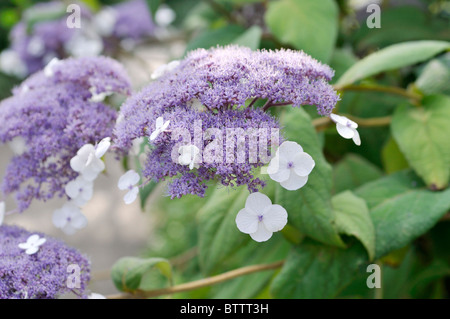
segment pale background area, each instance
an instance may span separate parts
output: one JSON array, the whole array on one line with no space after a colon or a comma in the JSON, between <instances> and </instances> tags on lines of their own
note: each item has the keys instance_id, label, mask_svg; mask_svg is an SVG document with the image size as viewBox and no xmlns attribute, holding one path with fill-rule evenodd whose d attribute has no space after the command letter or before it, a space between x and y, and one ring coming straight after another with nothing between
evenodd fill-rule
<instances>
[{"instance_id":1,"label":"pale background area","mask_svg":"<svg viewBox=\"0 0 450 319\"><path fill-rule=\"evenodd\" d=\"M106 154L106 161L107 172L99 176L95 181L93 198L82 209L88 220L88 226L71 236L66 235L60 230L54 227L51 220L53 211L61 207L66 201L62 199L55 199L45 203L34 201L29 209L20 214L7 215L3 223L13 225L19 225L30 231L38 231L65 241L69 245L76 248L91 259L93 279L89 287L91 291L105 295L118 293L109 277L109 270L116 260L125 256L139 256L151 240L152 226L152 197L149 202L144 213L140 210L139 199L130 205L125 205L122 199L127 191L120 191L117 187L117 181L124 171L119 161L115 161L113 154ZM149 82L152 71L159 66L182 56L186 47L183 42L172 41L167 44L148 45L136 49L125 57L120 59L127 69L132 80L134 89L138 89ZM0 179L2 180L8 163L12 156L12 151L5 145L0 145ZM16 208L13 198L6 198L6 211Z\"/></svg>"}]
</instances>

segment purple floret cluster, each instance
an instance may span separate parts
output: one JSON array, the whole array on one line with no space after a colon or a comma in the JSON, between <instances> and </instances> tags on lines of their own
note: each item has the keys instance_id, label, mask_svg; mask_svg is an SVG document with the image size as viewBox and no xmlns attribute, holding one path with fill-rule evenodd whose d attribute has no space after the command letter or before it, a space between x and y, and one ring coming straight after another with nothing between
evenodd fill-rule
<instances>
[{"instance_id":1,"label":"purple floret cluster","mask_svg":"<svg viewBox=\"0 0 450 319\"><path fill-rule=\"evenodd\" d=\"M121 40L130 40L134 44L152 35L154 31L154 25L145 0L135 0L122 3L105 9L109 12L109 17L102 16L94 13L82 3L75 2L81 9L81 28L68 27L67 21L71 12L66 12L68 5L61 1L54 1L36 4L25 12L20 22L14 26L9 36L11 44L7 50L9 55L14 55L18 61L17 69L4 71L23 77L41 69L54 57L62 59L72 56L76 57L87 56L97 56L101 54L114 55L121 45L127 44ZM108 31L104 35L105 27Z\"/></svg>"},{"instance_id":2,"label":"purple floret cluster","mask_svg":"<svg viewBox=\"0 0 450 319\"><path fill-rule=\"evenodd\" d=\"M4 225L0 227L0 299L54 299L66 293L73 293L82 298L87 298L86 290L90 278L90 264L89 260L75 249L67 246L62 242L41 233L29 232L21 227ZM26 242L29 237L37 233L41 238L45 238L46 241L35 254L29 255L22 249L18 245ZM78 289L75 284L70 289L67 284L69 275L68 268L71 264L73 269L79 270L79 282Z\"/></svg>"},{"instance_id":3,"label":"purple floret cluster","mask_svg":"<svg viewBox=\"0 0 450 319\"><path fill-rule=\"evenodd\" d=\"M223 131L229 128L255 129L266 128L267 130L280 128L277 120L262 109L254 106L257 99L266 100L266 106L281 104L291 104L295 107L306 105L315 105L320 115L329 115L339 98L329 82L335 73L331 68L318 62L303 52L288 50L269 51L265 50L253 51L247 48L235 46L213 48L208 50L200 49L191 52L180 63L126 101L120 111L123 120L119 121L115 131L116 146L124 150L129 149L136 138L149 136L155 128L156 118L163 117L164 121L170 120L169 131L189 129L191 136L195 135L194 123L201 121L203 133L208 128L217 128ZM168 190L172 198L188 194L203 196L207 187L204 182L215 179L225 186L237 186L246 184L252 192L264 186L264 181L254 176L253 169L267 164L260 159L252 163L229 162L225 159L220 163L201 163L197 169L193 170L174 161L172 154L176 141L165 131L152 144L143 173L145 178L159 181L169 177L175 177L169 185ZM208 140L203 140L203 144L196 146L200 149L207 145ZM268 144L273 145L273 141L269 139Z\"/></svg>"},{"instance_id":4,"label":"purple floret cluster","mask_svg":"<svg viewBox=\"0 0 450 319\"><path fill-rule=\"evenodd\" d=\"M79 175L70 168L70 160L85 143L94 144L106 136L111 136L116 119L116 111L105 103L92 101L93 92L97 94L115 92L128 95L130 91L130 81L122 65L116 61L106 57L88 57L76 59L72 58L55 63L51 68L51 75L46 70L35 73L12 91L14 95L0 102L0 143L10 143L20 138L25 144L24 150L14 156L6 171L2 186L3 194L15 193L19 211L24 211L30 204L33 199L46 200L56 196L64 196L64 186Z\"/></svg>"}]
</instances>

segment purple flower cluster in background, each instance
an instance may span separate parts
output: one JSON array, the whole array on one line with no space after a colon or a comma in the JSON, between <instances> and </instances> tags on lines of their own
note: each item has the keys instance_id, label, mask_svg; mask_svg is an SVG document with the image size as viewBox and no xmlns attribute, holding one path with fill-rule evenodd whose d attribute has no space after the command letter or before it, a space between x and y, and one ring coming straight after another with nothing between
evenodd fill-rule
<instances>
[{"instance_id":1,"label":"purple flower cluster in background","mask_svg":"<svg viewBox=\"0 0 450 319\"><path fill-rule=\"evenodd\" d=\"M20 77L24 77L41 69L53 58L63 59L68 57L97 56L101 54L114 55L121 46L128 49L142 40L153 35L154 27L146 2L142 0L134 0L119 4L115 6L107 7L96 14L92 13L87 7L79 3L81 11L81 28L68 28L67 19L70 13L66 12L67 3L56 1L36 4L25 12L22 19L11 31L10 36L11 46L0 54L0 67L4 72L13 74Z\"/></svg>"},{"instance_id":2,"label":"purple flower cluster in background","mask_svg":"<svg viewBox=\"0 0 450 319\"><path fill-rule=\"evenodd\" d=\"M76 249L66 246L63 242L39 233L31 233L17 226L12 226L4 225L0 227L0 299L53 299L64 294L72 292L83 298L87 297L86 291L87 285L90 279L90 263L88 259L79 253ZM26 242L29 236L37 234L41 237L45 238L45 243L39 247L39 250L33 254L26 254L24 250L19 247L19 244ZM68 270L71 265L77 270L72 274L79 277L73 282L75 285L68 285L68 278L71 274Z\"/></svg>"},{"instance_id":3,"label":"purple flower cluster in background","mask_svg":"<svg viewBox=\"0 0 450 319\"><path fill-rule=\"evenodd\" d=\"M332 69L320 63L303 52L287 50L268 51L264 50L255 51L237 46L226 46L207 50L199 49L191 52L179 63L172 63L165 67L154 77L158 79L130 98L122 106L118 123L115 130L115 138L116 146L124 150L130 149L134 139L150 135L155 128L156 118L161 117L171 122L167 130L187 129L194 136L194 122L202 121L202 132L209 128L217 128L223 130L227 128L257 129L262 128L272 129L280 127L275 118L253 105L257 99L264 99L268 105L291 104L296 107L303 105L315 105L319 114L328 116L339 99L337 94L328 82L335 75ZM251 192L255 191L265 183L253 175L252 170L265 164L260 159L253 164L223 161L211 164L201 163L197 170L191 170L173 160L171 153L177 140L170 139L170 134L163 133L154 141L143 172L144 178L160 180L175 176L168 189L171 197L178 197L189 193L203 196L206 188L205 181L216 179L225 186L236 186L247 184ZM196 145L200 150L206 145ZM269 145L275 141L268 140Z\"/></svg>"},{"instance_id":4,"label":"purple flower cluster in background","mask_svg":"<svg viewBox=\"0 0 450 319\"><path fill-rule=\"evenodd\" d=\"M0 102L0 142L14 145L21 144L6 171L1 190L6 194L16 193L19 211L26 210L33 199L46 200L58 195L63 197L65 185L79 175L70 168L70 160L85 143L95 144L103 138L111 135L116 119L116 111L105 104L97 97L115 92L130 95L130 81L122 65L116 61L106 57L86 57L77 59L71 58L51 63L43 70L32 75L13 91L13 96Z\"/></svg>"}]
</instances>

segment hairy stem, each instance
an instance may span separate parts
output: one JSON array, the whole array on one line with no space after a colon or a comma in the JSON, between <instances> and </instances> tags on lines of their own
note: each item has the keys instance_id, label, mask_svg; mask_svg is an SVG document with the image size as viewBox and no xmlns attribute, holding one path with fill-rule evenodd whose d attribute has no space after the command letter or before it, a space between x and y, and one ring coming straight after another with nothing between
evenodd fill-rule
<instances>
[{"instance_id":1,"label":"hairy stem","mask_svg":"<svg viewBox=\"0 0 450 319\"><path fill-rule=\"evenodd\" d=\"M284 264L284 260L268 264L252 265L233 270L214 276L166 288L148 291L138 290L131 294L123 294L106 296L109 299L127 299L136 298L141 299L177 293L196 289L217 284L241 276L262 271L276 269L280 267Z\"/></svg>"}]
</instances>

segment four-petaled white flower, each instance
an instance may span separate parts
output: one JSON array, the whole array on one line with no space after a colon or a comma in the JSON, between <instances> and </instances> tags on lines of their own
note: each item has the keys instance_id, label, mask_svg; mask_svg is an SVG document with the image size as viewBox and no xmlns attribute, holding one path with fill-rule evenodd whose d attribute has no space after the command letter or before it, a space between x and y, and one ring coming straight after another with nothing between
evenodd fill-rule
<instances>
[{"instance_id":1,"label":"four-petaled white flower","mask_svg":"<svg viewBox=\"0 0 450 319\"><path fill-rule=\"evenodd\" d=\"M80 148L76 156L73 157L70 162L70 165L73 170L81 174L86 181L92 181L96 179L99 173L105 169L105 164L101 159L106 152L109 148L111 144L109 137L105 138L95 147L91 144L86 144Z\"/></svg>"},{"instance_id":2,"label":"four-petaled white flower","mask_svg":"<svg viewBox=\"0 0 450 319\"><path fill-rule=\"evenodd\" d=\"M38 252L40 246L44 244L47 240L44 238L40 238L40 236L36 234L29 236L25 243L21 243L17 246L21 249L25 250L25 253L29 255L36 254L34 253Z\"/></svg>"},{"instance_id":3,"label":"four-petaled white flower","mask_svg":"<svg viewBox=\"0 0 450 319\"><path fill-rule=\"evenodd\" d=\"M360 136L357 130L356 129L358 128L358 124L344 116L342 116L335 114L330 114L330 119L334 122L336 123L336 128L338 132L342 137L346 139L350 139L351 138L354 142L358 147L361 143Z\"/></svg>"},{"instance_id":4,"label":"four-petaled white flower","mask_svg":"<svg viewBox=\"0 0 450 319\"><path fill-rule=\"evenodd\" d=\"M194 167L197 168L199 167L198 163L200 151L198 147L194 145L185 145L180 147L178 151L180 155L178 159L178 163L182 165L189 165L189 168L192 170Z\"/></svg>"},{"instance_id":5,"label":"four-petaled white flower","mask_svg":"<svg viewBox=\"0 0 450 319\"><path fill-rule=\"evenodd\" d=\"M2 224L4 219L5 213L5 204L4 202L0 202L0 227Z\"/></svg>"},{"instance_id":6,"label":"four-petaled white flower","mask_svg":"<svg viewBox=\"0 0 450 319\"><path fill-rule=\"evenodd\" d=\"M118 182L118 188L121 190L128 190L128 193L123 197L125 204L129 204L133 203L136 199L139 192L139 188L135 185L139 182L140 178L139 174L137 173L133 170L128 170L125 174L121 176Z\"/></svg>"},{"instance_id":7,"label":"four-petaled white flower","mask_svg":"<svg viewBox=\"0 0 450 319\"><path fill-rule=\"evenodd\" d=\"M151 75L151 79L154 80L158 79L166 73L170 72L174 69L179 66L180 62L181 61L175 60L173 61L172 61L167 64L162 65L157 68Z\"/></svg>"},{"instance_id":8,"label":"four-petaled white flower","mask_svg":"<svg viewBox=\"0 0 450 319\"><path fill-rule=\"evenodd\" d=\"M282 206L275 204L273 205L269 197L261 193L256 192L249 195L245 203L245 207L239 211L236 217L236 224L238 229L242 232L250 235L252 239L258 242L266 241L271 238L272 234L283 229L287 222L287 212Z\"/></svg>"},{"instance_id":9,"label":"four-petaled white flower","mask_svg":"<svg viewBox=\"0 0 450 319\"><path fill-rule=\"evenodd\" d=\"M53 223L56 227L61 229L65 234L70 235L74 234L76 231L81 229L87 226L87 219L81 212L80 208L69 202L65 204L62 208L54 211L52 218Z\"/></svg>"},{"instance_id":10,"label":"four-petaled white flower","mask_svg":"<svg viewBox=\"0 0 450 319\"><path fill-rule=\"evenodd\" d=\"M70 197L72 202L79 207L84 205L92 198L93 194L93 182L85 180L82 175L80 176L74 180L73 180L66 184L65 189L66 194Z\"/></svg>"},{"instance_id":11,"label":"four-petaled white flower","mask_svg":"<svg viewBox=\"0 0 450 319\"><path fill-rule=\"evenodd\" d=\"M164 121L163 117L158 117L156 120L156 129L152 133L150 136L150 141L152 141L156 139L159 135L160 133L165 132L170 123L170 120Z\"/></svg>"},{"instance_id":12,"label":"four-petaled white flower","mask_svg":"<svg viewBox=\"0 0 450 319\"><path fill-rule=\"evenodd\" d=\"M284 141L278 149L275 156L271 161L267 169L267 172L272 179L281 184L281 186L288 190L296 190L304 186L308 180L308 176L316 164L310 155L304 152L302 147L298 143L290 141Z\"/></svg>"}]
</instances>

